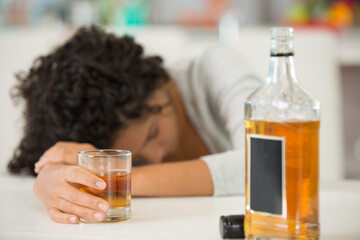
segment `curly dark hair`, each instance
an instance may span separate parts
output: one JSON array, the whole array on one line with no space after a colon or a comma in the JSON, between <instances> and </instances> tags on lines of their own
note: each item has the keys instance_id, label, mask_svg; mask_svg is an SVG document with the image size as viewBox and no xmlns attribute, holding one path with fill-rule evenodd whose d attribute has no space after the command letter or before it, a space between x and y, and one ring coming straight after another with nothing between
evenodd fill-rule
<instances>
[{"instance_id":1,"label":"curly dark hair","mask_svg":"<svg viewBox=\"0 0 360 240\"><path fill-rule=\"evenodd\" d=\"M99 148L110 148L114 139L116 131L127 126L129 121L142 118L147 114L160 112L163 106L151 106L146 102L154 91L169 81L169 75L162 65L162 59L157 56L144 56L144 49L131 37L127 36L119 37L105 32L98 27L93 26L80 28L67 42L46 56L41 56L35 60L31 68L26 74L16 74L18 82L14 89L13 97L15 101L23 99L26 103L24 113L25 120L24 135L8 165L10 172L15 173L26 172L34 175L34 164L47 148L59 141L74 141L82 143L90 143Z\"/></svg>"}]
</instances>

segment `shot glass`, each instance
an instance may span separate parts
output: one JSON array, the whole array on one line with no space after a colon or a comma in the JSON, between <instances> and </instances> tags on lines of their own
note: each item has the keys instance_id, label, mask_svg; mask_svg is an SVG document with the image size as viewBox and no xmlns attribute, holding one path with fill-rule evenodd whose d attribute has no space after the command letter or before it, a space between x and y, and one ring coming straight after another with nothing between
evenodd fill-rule
<instances>
[{"instance_id":1,"label":"shot glass","mask_svg":"<svg viewBox=\"0 0 360 240\"><path fill-rule=\"evenodd\" d=\"M131 216L131 162L131 152L126 150L104 149L106 150L85 151L79 152L79 165L105 181L107 187L103 190L94 189L83 185L79 185L79 189L84 192L94 195L108 201L109 205L109 209L105 214L105 219L101 222L114 222L129 219ZM80 221L85 222L96 222L96 221L80 218Z\"/></svg>"}]
</instances>

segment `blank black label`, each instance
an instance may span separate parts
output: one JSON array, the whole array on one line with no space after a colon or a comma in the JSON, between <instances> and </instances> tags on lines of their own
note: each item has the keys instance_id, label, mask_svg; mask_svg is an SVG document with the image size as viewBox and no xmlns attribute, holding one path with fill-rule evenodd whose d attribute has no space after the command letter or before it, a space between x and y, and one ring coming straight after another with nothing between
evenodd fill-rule
<instances>
[{"instance_id":1,"label":"blank black label","mask_svg":"<svg viewBox=\"0 0 360 240\"><path fill-rule=\"evenodd\" d=\"M252 210L274 214L282 214L283 208L283 172L284 144L284 139L280 138L270 138L259 135L251 135L249 139L250 167L250 207Z\"/></svg>"}]
</instances>

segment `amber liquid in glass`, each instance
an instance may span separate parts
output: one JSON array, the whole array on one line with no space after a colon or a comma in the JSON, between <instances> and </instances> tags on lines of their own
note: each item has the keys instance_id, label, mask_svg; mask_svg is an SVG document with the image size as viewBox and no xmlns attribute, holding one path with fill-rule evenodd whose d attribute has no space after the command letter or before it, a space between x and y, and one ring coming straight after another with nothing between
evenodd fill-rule
<instances>
[{"instance_id":1,"label":"amber liquid in glass","mask_svg":"<svg viewBox=\"0 0 360 240\"><path fill-rule=\"evenodd\" d=\"M278 239L319 239L318 200L318 174L319 140L318 136L319 132L319 121L313 121L301 122L297 121L287 122L278 122L256 121L245 120L246 134L258 134L272 136L285 137L285 177L286 211L283 216L252 211L250 208L249 198L250 194L248 184L248 166L246 166L246 201L245 232L248 240L256 237ZM245 157L248 158L247 152Z\"/></svg>"},{"instance_id":2,"label":"amber liquid in glass","mask_svg":"<svg viewBox=\"0 0 360 240\"><path fill-rule=\"evenodd\" d=\"M130 174L124 171L115 171L108 173L103 173L99 172L94 174L105 181L107 186L104 190L100 190L81 185L79 187L80 190L101 198L109 202L110 209L117 209L126 208L130 207L131 199L131 179Z\"/></svg>"}]
</instances>

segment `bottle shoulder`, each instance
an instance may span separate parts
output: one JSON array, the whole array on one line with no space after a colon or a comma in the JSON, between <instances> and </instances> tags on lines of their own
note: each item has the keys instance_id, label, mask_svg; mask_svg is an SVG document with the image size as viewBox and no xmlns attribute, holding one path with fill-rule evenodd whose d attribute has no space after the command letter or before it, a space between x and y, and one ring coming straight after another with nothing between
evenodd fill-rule
<instances>
[{"instance_id":1,"label":"bottle shoulder","mask_svg":"<svg viewBox=\"0 0 360 240\"><path fill-rule=\"evenodd\" d=\"M245 118L252 119L265 119L279 121L288 119L309 120L319 120L320 116L320 102L315 98L305 89L300 85L295 82L288 82L288 84L278 84L269 81L257 89L251 94L249 96L245 102Z\"/></svg>"}]
</instances>

